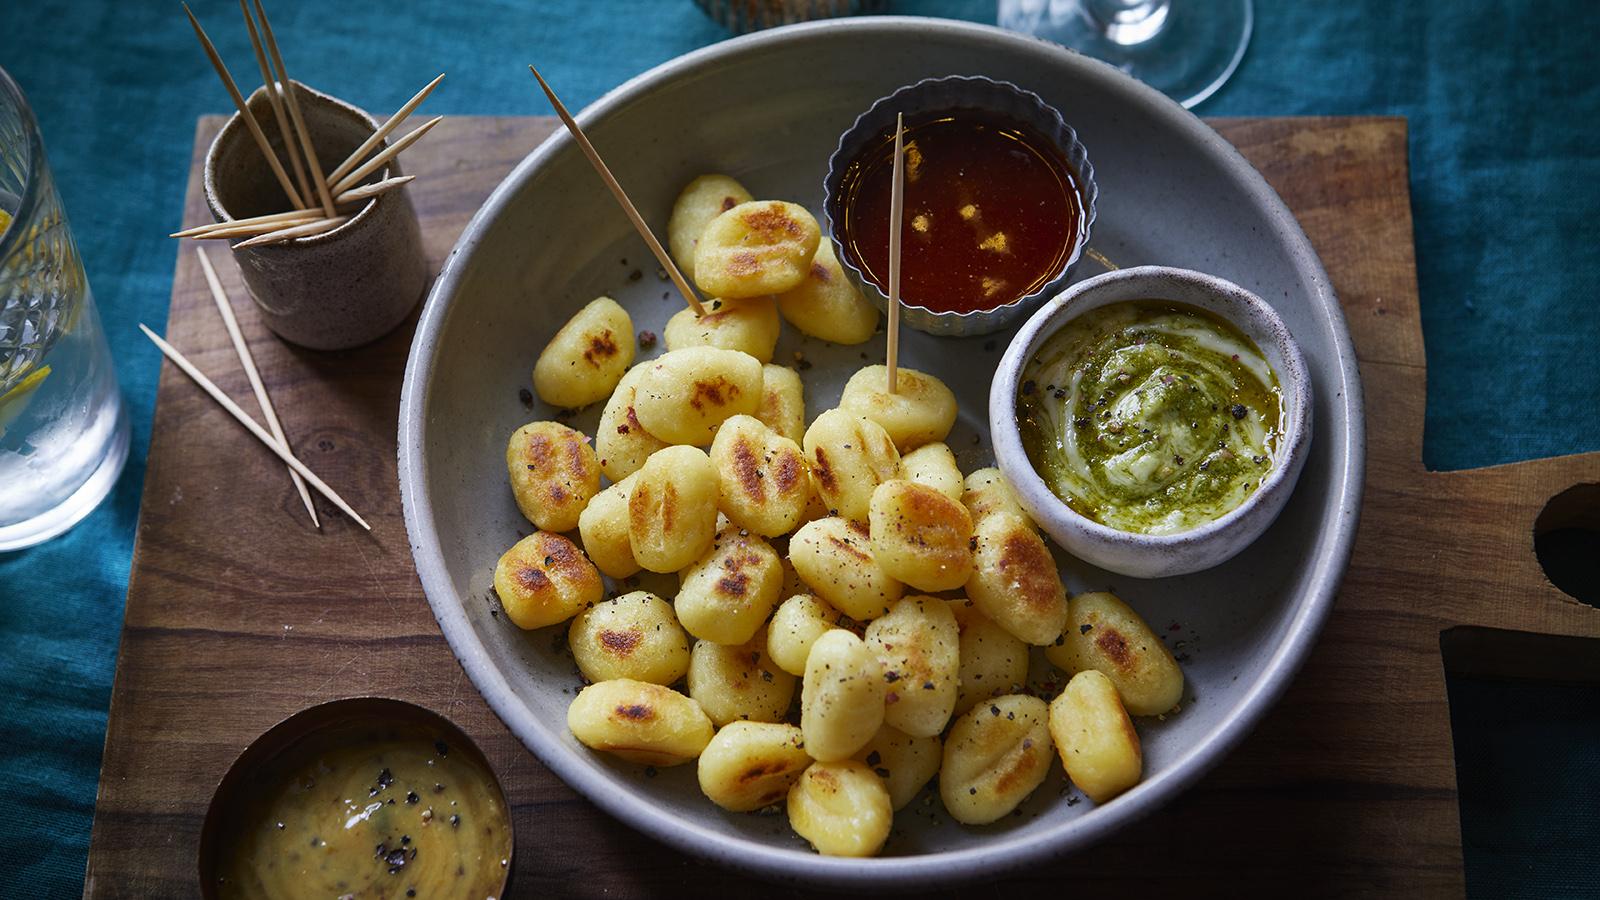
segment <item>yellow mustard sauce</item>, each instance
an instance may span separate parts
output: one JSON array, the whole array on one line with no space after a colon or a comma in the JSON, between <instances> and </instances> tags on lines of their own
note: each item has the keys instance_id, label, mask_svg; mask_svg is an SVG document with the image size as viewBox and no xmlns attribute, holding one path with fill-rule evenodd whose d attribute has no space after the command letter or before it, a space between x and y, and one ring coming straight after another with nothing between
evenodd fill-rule
<instances>
[{"instance_id":1,"label":"yellow mustard sauce","mask_svg":"<svg viewBox=\"0 0 1600 900\"><path fill-rule=\"evenodd\" d=\"M221 850L219 896L227 898L327 898L331 900L368 900L372 898L459 898L469 900L498 897L512 855L508 814L493 775L467 752L453 752L448 742L417 726L378 729L369 727L336 736L322 733L285 753L240 788L249 799L231 822Z\"/></svg>"},{"instance_id":2,"label":"yellow mustard sauce","mask_svg":"<svg viewBox=\"0 0 1600 900\"><path fill-rule=\"evenodd\" d=\"M1051 336L1025 367L1016 405L1024 446L1034 467L1056 495L1085 517L1119 530L1156 535L1183 532L1224 516L1244 502L1272 471L1282 426L1282 399L1276 375L1258 347L1232 324L1199 308L1165 301L1126 301L1080 314Z\"/></svg>"}]
</instances>

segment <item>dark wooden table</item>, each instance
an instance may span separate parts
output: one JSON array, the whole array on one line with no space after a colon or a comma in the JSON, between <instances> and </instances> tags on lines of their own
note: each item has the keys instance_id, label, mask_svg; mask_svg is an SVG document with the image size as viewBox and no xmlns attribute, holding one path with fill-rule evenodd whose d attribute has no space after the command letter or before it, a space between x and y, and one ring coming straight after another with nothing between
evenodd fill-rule
<instances>
[{"instance_id":1,"label":"dark wooden table","mask_svg":"<svg viewBox=\"0 0 1600 900\"><path fill-rule=\"evenodd\" d=\"M1600 453L1439 475L1421 466L1425 367L1414 269L1404 120L1384 118L1213 120L1267 178L1296 214L1323 259L1350 322L1365 384L1370 445L1364 513L1350 571L1321 641L1284 700L1222 765L1169 807L1086 853L968 891L1001 896L1017 889L1223 895L1361 893L1460 895L1464 879L1444 669L1562 677L1600 674L1600 614L1550 586L1533 555L1534 532L1575 524L1600 525ZM792 894L682 856L608 818L550 773L509 734L468 682L433 622L413 568L396 485L396 428L400 381L415 318L375 345L343 353L311 353L280 342L240 303L240 320L292 442L304 459L371 521L369 536L319 500L326 528L314 531L279 462L170 365L162 371L84 893L94 897L194 896L199 826L214 785L244 745L286 715L325 699L373 694L413 700L445 714L474 736L506 782L517 823L515 894L639 896L684 891ZM450 118L406 155L430 263L436 268L484 197L509 169L552 130L551 118ZM167 336L235 398L251 394L187 246L177 264ZM223 119L209 116L197 128L184 224L207 221L198 175L203 150ZM223 283L242 300L237 271L221 264Z\"/></svg>"}]
</instances>

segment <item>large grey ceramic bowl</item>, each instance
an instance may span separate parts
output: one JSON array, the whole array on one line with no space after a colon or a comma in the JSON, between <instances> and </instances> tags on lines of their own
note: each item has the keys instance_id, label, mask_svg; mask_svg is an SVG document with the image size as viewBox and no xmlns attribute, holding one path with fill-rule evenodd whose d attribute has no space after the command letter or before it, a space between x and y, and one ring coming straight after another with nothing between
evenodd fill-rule
<instances>
[{"instance_id":1,"label":"large grey ceramic bowl","mask_svg":"<svg viewBox=\"0 0 1600 900\"><path fill-rule=\"evenodd\" d=\"M1236 745L1285 689L1324 621L1351 548L1363 471L1360 393L1354 357L1336 298L1305 236L1276 195L1226 142L1179 106L1110 68L1039 41L986 27L916 19L856 19L785 28L731 40L672 61L621 86L579 115L581 123L648 220L661 229L677 191L699 173L727 171L760 196L795 200L818 210L823 173L837 137L873 99L926 76L976 72L1017 83L1058 107L1095 151L1100 197L1094 244L1121 265L1160 263L1210 272L1242 285L1271 303L1298 340L1315 381L1318 434L1298 486L1276 524L1234 561L1196 575L1147 582L1113 575L1062 556L1062 576L1073 591L1113 587L1183 653L1188 685L1180 714L1138 723L1145 749L1145 779L1103 808L1078 799L1056 773L1013 815L987 827L959 827L933 802L913 801L879 859L819 858L789 831L784 817L725 813L700 796L692 765L664 770L656 776L578 745L565 728L565 711L578 683L561 628L520 633L486 601L496 557L530 527L512 503L502 456L513 429L554 411L520 404L537 352L570 314L601 293L631 309L636 328L657 331L680 303L571 139L561 134L535 149L497 189L468 227L437 280L421 318L405 378L399 433L401 490L418 572L440 626L470 678L509 727L547 766L605 810L650 835L693 854L767 875L862 888L944 885L984 877L1087 846L1168 802ZM965 469L991 464L986 424L989 381L1009 335L950 340L908 331L902 335L903 364L943 376L961 401L961 416L949 440ZM833 407L847 376L880 347L832 347L785 331L777 359L804 352L808 412ZM597 413L591 410L570 422L592 433Z\"/></svg>"}]
</instances>

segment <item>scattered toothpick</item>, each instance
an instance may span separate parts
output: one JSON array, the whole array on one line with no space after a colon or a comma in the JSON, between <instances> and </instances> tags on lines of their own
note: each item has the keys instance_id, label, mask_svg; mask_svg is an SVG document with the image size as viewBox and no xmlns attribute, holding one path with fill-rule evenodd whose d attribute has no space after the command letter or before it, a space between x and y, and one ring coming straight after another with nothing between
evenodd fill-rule
<instances>
[{"instance_id":1,"label":"scattered toothpick","mask_svg":"<svg viewBox=\"0 0 1600 900\"><path fill-rule=\"evenodd\" d=\"M245 412L181 353L141 322L138 327L166 356L258 439L336 506L364 529L370 531L372 527L344 501L338 494Z\"/></svg>"},{"instance_id":2,"label":"scattered toothpick","mask_svg":"<svg viewBox=\"0 0 1600 900\"><path fill-rule=\"evenodd\" d=\"M195 250L212 295L272 436L287 449L289 444L273 405L262 381L252 355L235 318L230 301L208 257L199 246ZM305 482L298 472L290 465L289 474L315 527L320 528L320 522Z\"/></svg>"},{"instance_id":3,"label":"scattered toothpick","mask_svg":"<svg viewBox=\"0 0 1600 900\"><path fill-rule=\"evenodd\" d=\"M203 28L185 2L183 8L206 54L238 110L241 119L265 156L270 168L293 205L299 208L305 204L274 152L234 81Z\"/></svg>"},{"instance_id":4,"label":"scattered toothpick","mask_svg":"<svg viewBox=\"0 0 1600 900\"><path fill-rule=\"evenodd\" d=\"M534 66L530 65L530 69L553 108L620 205L637 231L697 316L705 315L704 307L676 265L646 224L636 208L576 122Z\"/></svg>"},{"instance_id":5,"label":"scattered toothpick","mask_svg":"<svg viewBox=\"0 0 1600 900\"><path fill-rule=\"evenodd\" d=\"M897 118L893 152L889 232L887 338L886 366L887 370L887 392L893 394L897 393L897 364L898 360L902 225L904 201L903 172L903 114L897 114Z\"/></svg>"}]
</instances>

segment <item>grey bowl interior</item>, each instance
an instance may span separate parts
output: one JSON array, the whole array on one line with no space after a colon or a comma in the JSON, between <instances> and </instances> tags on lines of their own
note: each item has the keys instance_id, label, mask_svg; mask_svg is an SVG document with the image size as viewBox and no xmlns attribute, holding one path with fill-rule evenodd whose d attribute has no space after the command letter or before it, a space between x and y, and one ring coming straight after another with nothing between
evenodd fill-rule
<instances>
[{"instance_id":1,"label":"grey bowl interior","mask_svg":"<svg viewBox=\"0 0 1600 900\"><path fill-rule=\"evenodd\" d=\"M503 462L504 443L515 427L554 411L518 402L539 349L574 310L597 295L608 293L632 311L636 328L657 331L681 302L569 137L560 134L533 151L492 195L453 251L422 315L405 378L400 425L400 475L406 518L419 573L440 626L471 679L506 723L544 763L603 809L663 841L708 858L772 876L859 887L944 883L983 876L1087 845L1168 800L1234 746L1284 688L1319 631L1351 549L1363 471L1360 389L1346 326L1325 274L1303 234L1277 196L1226 142L1177 105L1109 68L1049 44L985 27L917 19L861 19L799 26L739 38L674 60L619 87L579 116L587 132L649 221L660 230L677 190L696 174L726 171L758 195L819 206L827 159L839 135L872 100L920 77L981 72L1036 91L1061 110L1095 158L1101 196L1094 246L1122 265L1157 263L1208 271L1248 287L1276 307L1301 344L1315 383L1319 436L1289 507L1262 539L1228 564L1198 575L1149 582L1113 575L1061 557L1068 589L1116 589L1178 650L1188 681L1182 713L1141 723L1147 777L1135 789L1103 807L1069 800L1057 773L1013 816L981 829L961 827L921 798L897 817L897 830L880 859L852 860L818 857L790 832L783 817L724 813L699 794L692 765L647 777L641 768L589 752L567 733L565 710L580 683L560 627L524 634L492 613L487 597L497 556L531 528L512 503ZM989 463L986 400L990 377L1010 334L957 340L903 333L903 364L943 376L962 400L961 417L949 441L965 470ZM844 379L867 359L881 361L880 343L841 349L786 331L777 360L804 352L808 413L834 406ZM592 433L597 413L591 409L571 423Z\"/></svg>"}]
</instances>

